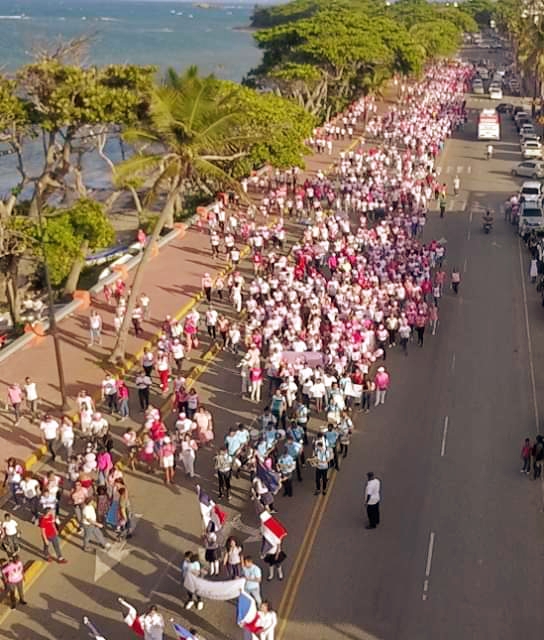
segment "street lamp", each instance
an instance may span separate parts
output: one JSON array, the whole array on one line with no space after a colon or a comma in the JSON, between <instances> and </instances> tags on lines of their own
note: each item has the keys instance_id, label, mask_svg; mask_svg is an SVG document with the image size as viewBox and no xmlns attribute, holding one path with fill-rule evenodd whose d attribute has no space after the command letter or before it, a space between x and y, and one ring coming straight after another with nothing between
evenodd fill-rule
<instances>
[{"instance_id":1,"label":"street lamp","mask_svg":"<svg viewBox=\"0 0 544 640\"><path fill-rule=\"evenodd\" d=\"M36 199L38 218L40 245L44 275L46 285L49 321L49 333L53 339L61 400L61 407L62 411L67 411L69 407L67 398L64 371L58 327L55 316L54 301L53 292L51 284L47 254L44 239L44 230L42 212L42 195L40 187L36 183Z\"/></svg>"}]
</instances>

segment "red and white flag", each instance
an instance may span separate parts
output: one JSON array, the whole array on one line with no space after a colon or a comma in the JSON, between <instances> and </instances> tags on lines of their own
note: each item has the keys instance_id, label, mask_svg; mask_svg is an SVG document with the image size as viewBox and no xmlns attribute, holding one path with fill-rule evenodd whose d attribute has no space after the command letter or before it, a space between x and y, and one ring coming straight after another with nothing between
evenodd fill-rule
<instances>
[{"instance_id":1,"label":"red and white flag","mask_svg":"<svg viewBox=\"0 0 544 640\"><path fill-rule=\"evenodd\" d=\"M142 637L144 636L144 631L141 616L139 615L134 607L121 598L117 600L127 609L127 613L124 616L124 620L127 625L138 635Z\"/></svg>"},{"instance_id":2,"label":"red and white flag","mask_svg":"<svg viewBox=\"0 0 544 640\"><path fill-rule=\"evenodd\" d=\"M265 510L260 514L261 524L261 532L264 539L274 547L279 545L288 532L278 519L274 518L269 512Z\"/></svg>"}]
</instances>

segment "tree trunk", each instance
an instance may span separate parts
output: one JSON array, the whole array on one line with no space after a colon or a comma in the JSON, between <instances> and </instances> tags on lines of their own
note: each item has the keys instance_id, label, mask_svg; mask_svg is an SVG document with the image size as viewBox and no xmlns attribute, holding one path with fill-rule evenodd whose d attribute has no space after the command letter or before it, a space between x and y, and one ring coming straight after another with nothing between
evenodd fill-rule
<instances>
[{"instance_id":1,"label":"tree trunk","mask_svg":"<svg viewBox=\"0 0 544 640\"><path fill-rule=\"evenodd\" d=\"M137 266L129 297L127 303L125 314L114 349L110 358L110 362L117 365L122 365L125 359L127 343L133 309L140 294L145 268L150 258L156 243L163 228L172 215L173 207L179 191L179 179L176 185L172 190L150 236L143 252L141 260Z\"/></svg>"},{"instance_id":2,"label":"tree trunk","mask_svg":"<svg viewBox=\"0 0 544 640\"><path fill-rule=\"evenodd\" d=\"M21 321L20 308L20 290L18 286L18 272L19 260L12 258L5 277L6 278L5 287L6 295L10 316L14 326L18 325Z\"/></svg>"},{"instance_id":3,"label":"tree trunk","mask_svg":"<svg viewBox=\"0 0 544 640\"><path fill-rule=\"evenodd\" d=\"M86 239L82 244L80 251L80 255L75 259L70 272L67 278L63 292L64 295L71 295L76 291L80 276L85 263L85 259L87 256L89 249L89 245Z\"/></svg>"},{"instance_id":4,"label":"tree trunk","mask_svg":"<svg viewBox=\"0 0 544 640\"><path fill-rule=\"evenodd\" d=\"M128 187L130 191L137 213L138 221L138 225L140 228L143 215L143 209L140 197L135 187L129 185Z\"/></svg>"}]
</instances>

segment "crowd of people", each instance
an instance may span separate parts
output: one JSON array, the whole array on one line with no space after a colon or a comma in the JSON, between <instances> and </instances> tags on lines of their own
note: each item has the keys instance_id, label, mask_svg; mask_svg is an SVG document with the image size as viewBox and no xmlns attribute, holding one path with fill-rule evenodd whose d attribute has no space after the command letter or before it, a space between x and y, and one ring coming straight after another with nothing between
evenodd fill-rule
<instances>
[{"instance_id":1,"label":"crowd of people","mask_svg":"<svg viewBox=\"0 0 544 640\"><path fill-rule=\"evenodd\" d=\"M35 476L11 458L8 462L5 481L12 494L15 509L24 502L41 532L45 559L50 560L51 546L59 562L64 562L59 543L59 500L68 498L82 536L82 547L89 551L92 542L106 549L109 537L126 539L133 534L131 502L124 469L162 470L165 484L173 483L179 467L192 479L199 450L214 447L213 461L220 499L230 500L232 477L247 472L257 512L278 510L275 496L280 490L289 498L306 465L315 469L315 495L326 495L329 478L347 456L359 412L378 411L386 401L392 381L387 366L387 355L396 348L406 355L438 330L440 302L448 283L457 294L461 277L454 266L449 276L444 269L445 244L425 238L424 229L431 204L444 196L444 185L437 180L436 159L447 138L465 117L463 92L471 70L462 64L441 62L429 69L423 80L406 88L403 102L380 115L373 99L363 98L316 132L309 142L317 152L332 153L334 140L356 141L348 150L341 150L332 170L304 178L297 169L244 182L243 189L256 188L261 199L242 213L234 194L225 194L206 214L212 259L224 252L232 269L226 277L201 276L205 311L194 309L182 320L166 316L155 348L144 349L134 386L142 416L140 429L127 428L122 436L124 452L115 451L109 416L128 419L131 390L124 379L106 372L101 385L102 407L83 389L77 398L78 417L45 415L38 418L36 385L29 379L8 389L8 400L17 421L25 401L33 419L40 419L40 429L53 461L62 449L67 472ZM253 425L234 424L217 445L213 416L183 375L184 362L197 347L204 331L223 348L239 356L240 395L259 405ZM206 530L203 542L207 567L203 567L196 551L186 552L181 573L246 579L246 588L265 615L275 613L261 594L262 571L234 537L222 542L214 531ZM261 553L269 568L267 580L284 579L282 544ZM122 323L127 292L121 279L104 293ZM171 395L175 418L173 425L150 400L150 390L156 385L163 396ZM150 309L150 298L143 293L131 317L136 336ZM101 344L102 317L93 309L89 321L90 344ZM249 245L253 277L244 277L239 266L242 242ZM17 562L18 544L3 526L2 542L11 562ZM287 220L301 222L302 232L287 252ZM258 637L262 640L273 640L276 615ZM204 607L197 594L189 593L185 608ZM370 526L374 528L380 512L373 493ZM233 313L219 313L218 305L228 300ZM311 415L322 426L312 435L309 425ZM365 121L365 138L355 137ZM20 575L13 566L5 575Z\"/></svg>"}]
</instances>

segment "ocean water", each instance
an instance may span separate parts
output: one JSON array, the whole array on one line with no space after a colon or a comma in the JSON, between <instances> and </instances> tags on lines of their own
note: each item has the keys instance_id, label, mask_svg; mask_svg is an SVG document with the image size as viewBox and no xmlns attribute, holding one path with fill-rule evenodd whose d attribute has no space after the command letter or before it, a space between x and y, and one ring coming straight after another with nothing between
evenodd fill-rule
<instances>
[{"instance_id":1,"label":"ocean water","mask_svg":"<svg viewBox=\"0 0 544 640\"><path fill-rule=\"evenodd\" d=\"M8 74L21 65L32 61L32 50L59 37L66 39L82 35L92 36L85 61L100 65L110 63L154 64L163 70L170 66L180 71L195 63L202 73L213 73L221 78L239 81L260 59L260 55L247 28L252 8L250 4L233 4L202 8L191 2L177 2L113 0L0 0L0 66ZM85 154L83 165L86 182L92 189L110 188L109 172L101 159L95 154ZM0 194L6 194L17 182L15 156L0 157ZM42 162L42 150L38 141L25 146L25 153L32 175L38 175ZM121 160L121 146L114 137L107 142L106 151L115 163ZM7 147L0 143L0 152Z\"/></svg>"},{"instance_id":2,"label":"ocean water","mask_svg":"<svg viewBox=\"0 0 544 640\"><path fill-rule=\"evenodd\" d=\"M230 4L202 8L191 2L175 2L115 0L108 2L101 0L0 0L0 63L5 70L12 71L21 65L30 61L33 48L58 37L69 38L81 35L92 35L87 60L95 64L118 63L153 64L163 69L170 66L180 70L195 63L203 73L213 73L222 78L240 80L249 69L257 64L261 54L254 45L251 33L242 28L248 25L252 7L248 4Z\"/></svg>"}]
</instances>

